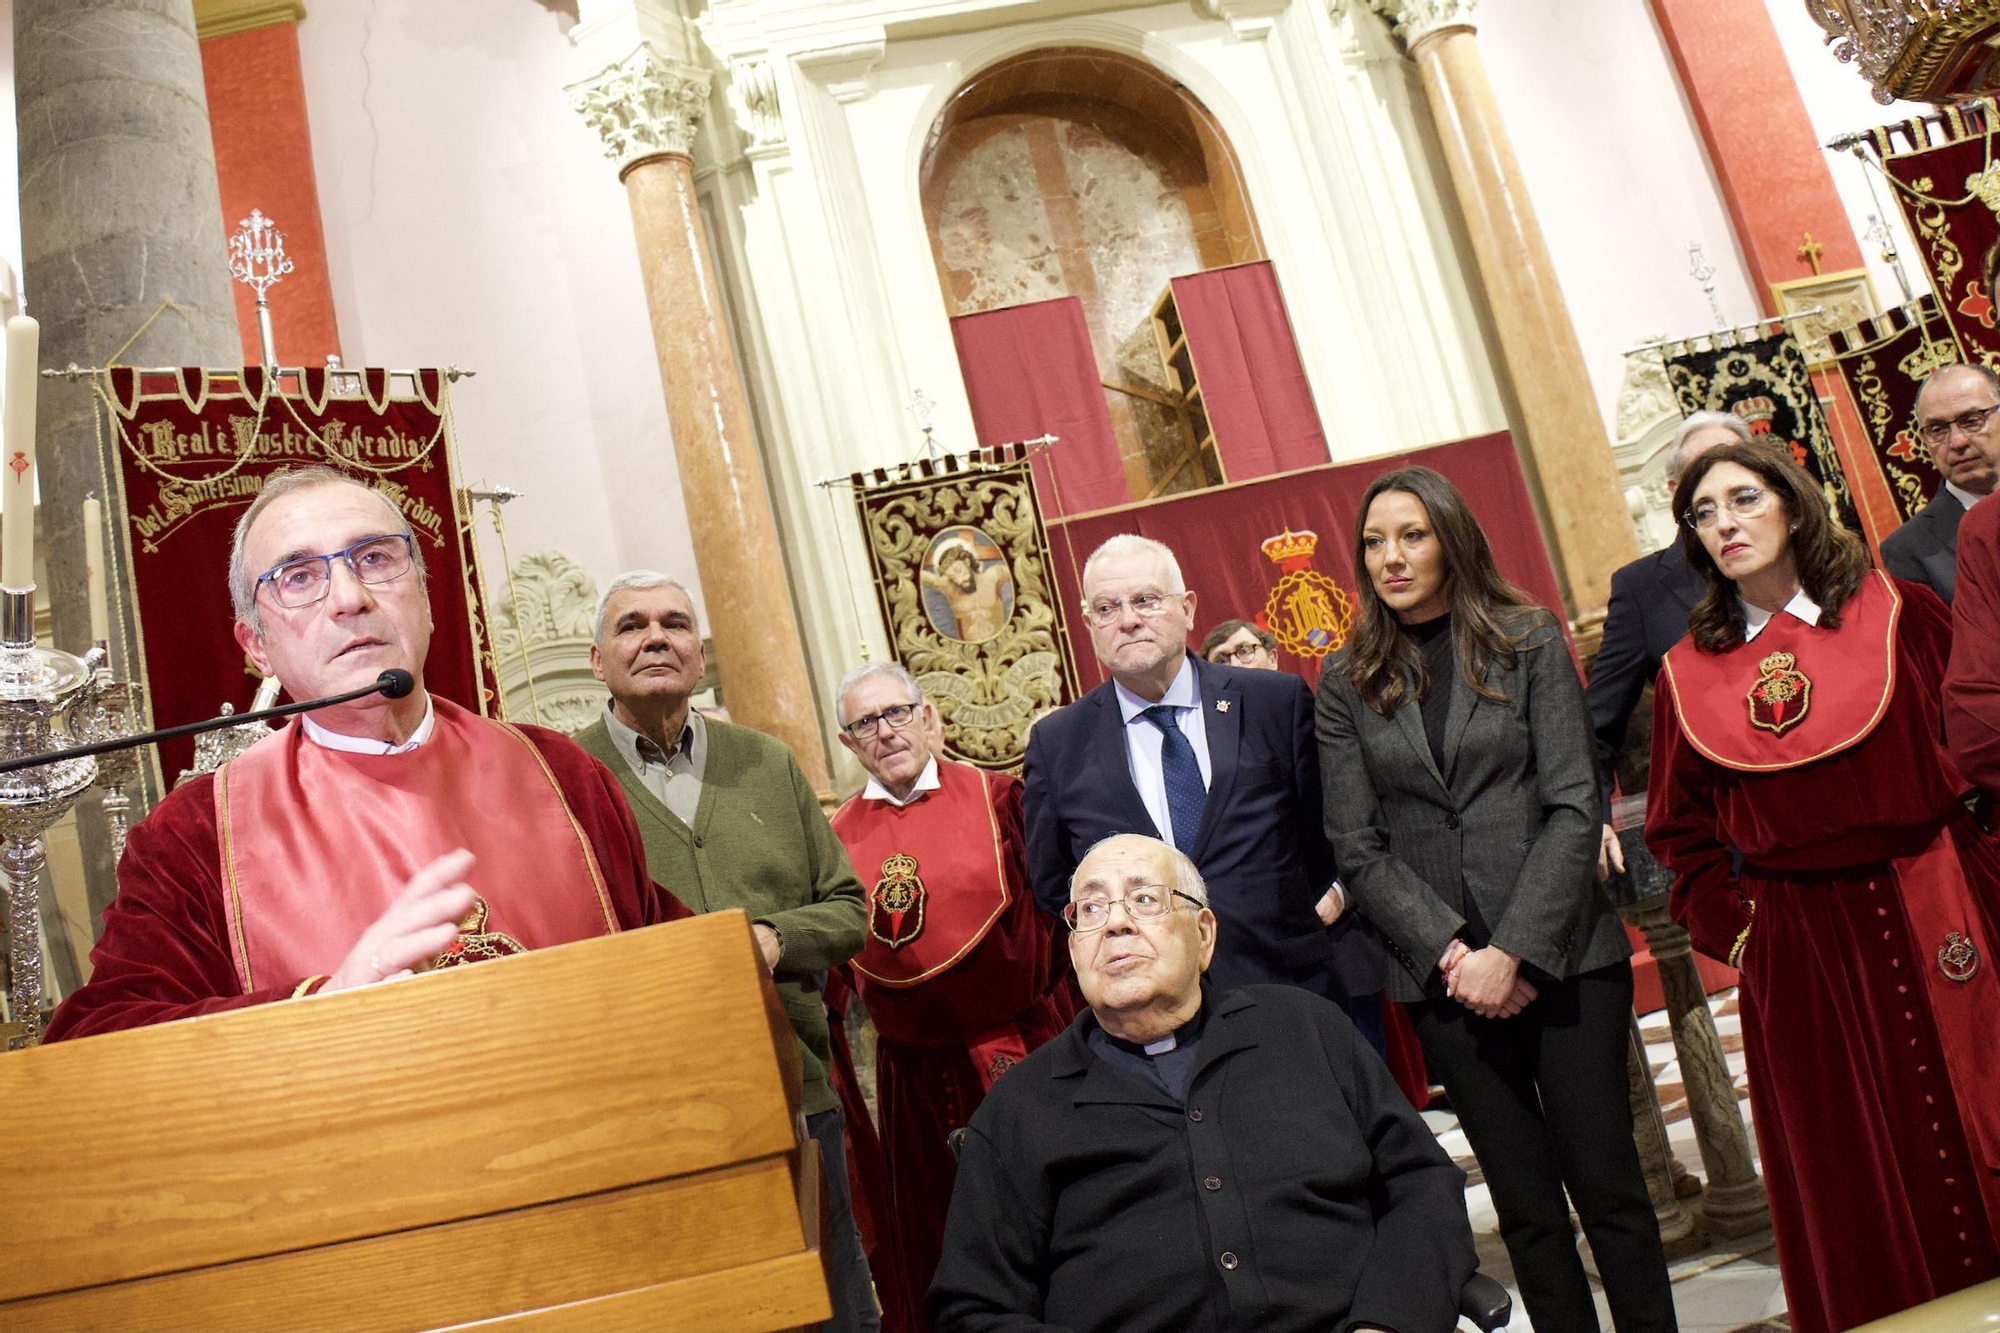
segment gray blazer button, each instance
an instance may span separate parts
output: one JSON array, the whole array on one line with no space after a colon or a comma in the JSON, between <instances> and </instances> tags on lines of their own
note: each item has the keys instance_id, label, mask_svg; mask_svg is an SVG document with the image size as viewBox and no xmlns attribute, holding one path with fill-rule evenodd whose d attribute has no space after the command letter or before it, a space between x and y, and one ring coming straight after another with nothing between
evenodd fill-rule
<instances>
[{"instance_id":1,"label":"gray blazer button","mask_svg":"<svg viewBox=\"0 0 2000 1333\"><path fill-rule=\"evenodd\" d=\"M1239 1266L1238 1257L1232 1252L1223 1252L1219 1257L1219 1263L1223 1269L1233 1271Z\"/></svg>"},{"instance_id":2,"label":"gray blazer button","mask_svg":"<svg viewBox=\"0 0 2000 1333\"><path fill-rule=\"evenodd\" d=\"M1443 821L1446 828L1452 830L1457 830L1460 826L1460 819L1455 812L1446 814Z\"/></svg>"},{"instance_id":3,"label":"gray blazer button","mask_svg":"<svg viewBox=\"0 0 2000 1333\"><path fill-rule=\"evenodd\" d=\"M1204 1178L1203 1184L1205 1189L1212 1191L1216 1191L1220 1190L1222 1183L1219 1177L1211 1175Z\"/></svg>"}]
</instances>

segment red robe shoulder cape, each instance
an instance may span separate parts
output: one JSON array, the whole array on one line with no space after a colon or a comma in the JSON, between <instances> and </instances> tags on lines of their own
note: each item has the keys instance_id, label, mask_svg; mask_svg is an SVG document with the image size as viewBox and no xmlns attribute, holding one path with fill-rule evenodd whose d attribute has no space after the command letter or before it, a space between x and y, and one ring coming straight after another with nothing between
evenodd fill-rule
<instances>
[{"instance_id":1,"label":"red robe shoulder cape","mask_svg":"<svg viewBox=\"0 0 2000 1333\"><path fill-rule=\"evenodd\" d=\"M119 870L119 893L105 913L103 932L92 954L93 977L58 1008L48 1030L48 1040L84 1036L289 998L307 978L302 975L256 979L256 989L245 991L231 946L213 775L203 775L172 792L131 833ZM688 915L687 909L648 877L642 840L616 780L604 766L559 733L539 727L520 726L549 771L595 857L613 916L620 928L634 928Z\"/></svg>"},{"instance_id":2,"label":"red robe shoulder cape","mask_svg":"<svg viewBox=\"0 0 2000 1333\"><path fill-rule=\"evenodd\" d=\"M885 1156L887 1217L876 1224L881 1240L870 1261L885 1311L903 1311L910 1328L922 1328L922 1304L938 1260L956 1169L945 1136L967 1123L995 1078L1066 1026L1074 1014L1065 948L1028 889L1019 779L939 760L939 788L903 807L855 796L830 821L869 892L869 937L852 965L863 1000L877 1028L877 1094Z\"/></svg>"},{"instance_id":3,"label":"red robe shoulder cape","mask_svg":"<svg viewBox=\"0 0 2000 1333\"><path fill-rule=\"evenodd\" d=\"M1807 1333L1854 1327L2000 1273L1993 1215L2000 1215L2000 1091L1992 1053L2000 1043L1995 921L2000 915L2000 848L1958 801L1964 784L1941 745L1941 689L1951 633L1945 607L1928 588L1871 573L1833 625L1810 626L1781 612L1755 640L1720 654L1698 653L1687 639L1669 653L1658 684L1646 831L1649 848L1677 876L1669 905L1698 948L1719 958L1739 953L1741 1014L1754 1120L1793 1329ZM1951 948L1954 933L1982 956L1970 974Z\"/></svg>"}]
</instances>

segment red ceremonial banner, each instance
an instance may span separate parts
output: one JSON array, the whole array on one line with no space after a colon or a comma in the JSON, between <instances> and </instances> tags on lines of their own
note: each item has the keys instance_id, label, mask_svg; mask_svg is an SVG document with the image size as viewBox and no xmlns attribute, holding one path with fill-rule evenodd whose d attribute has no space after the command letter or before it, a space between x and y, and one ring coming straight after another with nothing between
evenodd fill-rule
<instances>
[{"instance_id":1,"label":"red ceremonial banner","mask_svg":"<svg viewBox=\"0 0 2000 1333\"><path fill-rule=\"evenodd\" d=\"M1263 625L1280 641L1280 664L1314 684L1323 659L1347 641L1357 604L1359 573L1353 561L1353 527L1361 496L1378 475L1405 465L1434 468L1458 486L1484 530L1501 574L1567 622L1560 590L1510 436L1504 432L1355 463L1330 464L1071 518L1049 520L1051 553L1082 689L1088 690L1106 679L1081 616L1081 566L1098 544L1119 533L1134 533L1161 541L1174 550L1188 587L1198 593L1194 646L1216 624L1239 617Z\"/></svg>"},{"instance_id":2,"label":"red ceremonial banner","mask_svg":"<svg viewBox=\"0 0 2000 1333\"><path fill-rule=\"evenodd\" d=\"M2000 238L2000 216L1994 209L2000 198L2000 168L1996 168L1995 146L2000 120L1993 102L1982 99L1926 117L1873 130L1861 142L1874 149L1916 243L1917 250L1952 329L1965 349L1987 361L2000 356L2000 333L1993 294L1986 291L1981 267L1985 254Z\"/></svg>"},{"instance_id":3,"label":"red ceremonial banner","mask_svg":"<svg viewBox=\"0 0 2000 1333\"><path fill-rule=\"evenodd\" d=\"M233 527L269 477L288 468L328 464L381 491L405 517L422 549L428 572L434 627L423 679L427 689L483 714L494 697L470 538L470 513L454 484L447 378L439 371L419 371L411 388L392 393L392 376L381 370L335 372L360 381L357 392L335 391L327 371L307 369L290 393L255 366L237 372L108 370L94 383L116 462L106 532L119 535L111 561L127 571L139 618L125 639L136 650L154 725L172 725L214 716L223 702L246 706L260 679L233 636L234 615L227 579ZM167 782L193 762L192 740L159 745L161 770Z\"/></svg>"}]
</instances>

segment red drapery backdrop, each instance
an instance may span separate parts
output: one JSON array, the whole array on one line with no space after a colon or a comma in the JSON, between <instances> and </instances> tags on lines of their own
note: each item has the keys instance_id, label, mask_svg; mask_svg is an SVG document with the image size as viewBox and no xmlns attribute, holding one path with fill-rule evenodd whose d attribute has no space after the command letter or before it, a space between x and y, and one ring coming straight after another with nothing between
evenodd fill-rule
<instances>
[{"instance_id":1,"label":"red drapery backdrop","mask_svg":"<svg viewBox=\"0 0 2000 1333\"><path fill-rule=\"evenodd\" d=\"M1085 512L1127 502L1130 495L1080 299L1067 297L953 318L952 329L979 444L989 449L1050 434L1060 437L1051 449L1034 452L1033 469L1045 515Z\"/></svg>"},{"instance_id":2,"label":"red drapery backdrop","mask_svg":"<svg viewBox=\"0 0 2000 1333\"><path fill-rule=\"evenodd\" d=\"M424 551L435 627L424 674L426 688L478 712L489 712L473 632L479 616L467 522L459 512L453 478L444 379L436 370L419 372L415 394L393 393L387 371L364 371L360 395L331 394L325 371L307 370L299 392L268 391L261 367L224 375L193 368L163 375L110 370L97 384L117 460L106 524L113 569L123 571L134 593L139 623L126 639L139 653L154 725L167 726L214 716L225 701L244 709L258 682L235 639L227 572L233 527L272 473L324 462L380 490L404 515ZM158 746L166 782L192 763L191 739Z\"/></svg>"},{"instance_id":3,"label":"red drapery backdrop","mask_svg":"<svg viewBox=\"0 0 2000 1333\"><path fill-rule=\"evenodd\" d=\"M1198 593L1195 644L1214 625L1236 617L1260 622L1281 639L1280 664L1315 684L1322 659L1346 640L1358 591L1352 548L1353 524L1361 496L1373 478L1396 467L1417 464L1433 468L1458 486L1484 529L1501 573L1567 622L1557 581L1510 437L1504 432L1356 463L1332 464L1097 513L1049 521L1051 555L1083 691L1105 680L1080 613L1082 564L1100 543L1118 533L1135 533L1161 541L1174 549L1188 586Z\"/></svg>"},{"instance_id":4,"label":"red drapery backdrop","mask_svg":"<svg viewBox=\"0 0 2000 1333\"><path fill-rule=\"evenodd\" d=\"M1171 287L1226 479L1235 482L1328 463L1328 451L1272 265L1261 261L1172 279Z\"/></svg>"}]
</instances>

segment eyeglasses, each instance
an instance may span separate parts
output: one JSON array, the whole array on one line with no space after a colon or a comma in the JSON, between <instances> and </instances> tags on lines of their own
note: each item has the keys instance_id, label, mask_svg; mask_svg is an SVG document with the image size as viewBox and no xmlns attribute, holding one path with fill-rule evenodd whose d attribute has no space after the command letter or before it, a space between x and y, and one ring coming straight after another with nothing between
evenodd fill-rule
<instances>
[{"instance_id":1,"label":"eyeglasses","mask_svg":"<svg viewBox=\"0 0 2000 1333\"><path fill-rule=\"evenodd\" d=\"M876 735L880 724L885 723L893 730L899 731L906 727L917 711L918 704L897 704L884 708L878 712L858 717L844 727L845 731L857 740L871 739Z\"/></svg>"},{"instance_id":2,"label":"eyeglasses","mask_svg":"<svg viewBox=\"0 0 2000 1333\"><path fill-rule=\"evenodd\" d=\"M1739 487L1725 496L1720 504L1711 500L1698 501L1684 516L1686 524L1698 532L1715 526L1723 509L1738 518L1753 517L1765 511L1772 499L1769 492L1760 487Z\"/></svg>"},{"instance_id":3,"label":"eyeglasses","mask_svg":"<svg viewBox=\"0 0 2000 1333\"><path fill-rule=\"evenodd\" d=\"M1141 618L1154 618L1165 614L1171 609L1175 598L1181 594L1140 593L1126 600L1107 598L1085 603L1085 610L1092 624L1101 627L1108 626L1120 620L1126 607Z\"/></svg>"},{"instance_id":4,"label":"eyeglasses","mask_svg":"<svg viewBox=\"0 0 2000 1333\"><path fill-rule=\"evenodd\" d=\"M1180 897L1200 909L1206 908L1207 904L1177 889L1170 889L1162 885L1138 885L1122 897L1093 896L1070 902L1063 908L1062 919L1075 934L1091 933L1104 929L1108 923L1112 907L1122 904L1134 920L1156 919L1163 916L1173 908L1171 897Z\"/></svg>"},{"instance_id":5,"label":"eyeglasses","mask_svg":"<svg viewBox=\"0 0 2000 1333\"><path fill-rule=\"evenodd\" d=\"M1926 442L1935 445L1941 445L1950 439L1953 427L1969 437L1978 435L1994 412L2000 411L2000 403L1988 407L1971 410L1949 419L1926 421L1920 426L1919 433Z\"/></svg>"},{"instance_id":6,"label":"eyeglasses","mask_svg":"<svg viewBox=\"0 0 2000 1333\"><path fill-rule=\"evenodd\" d=\"M413 565L413 538L408 532L366 538L341 551L293 559L258 576L258 588L268 585L280 607L296 609L323 600L330 592L332 561L343 560L358 582L372 585L392 581L409 572Z\"/></svg>"},{"instance_id":7,"label":"eyeglasses","mask_svg":"<svg viewBox=\"0 0 2000 1333\"><path fill-rule=\"evenodd\" d=\"M1244 665L1248 665L1256 661L1259 655L1268 651L1261 642L1255 641L1247 644L1240 645L1232 649L1218 648L1210 658L1210 662L1218 664L1231 660Z\"/></svg>"}]
</instances>

